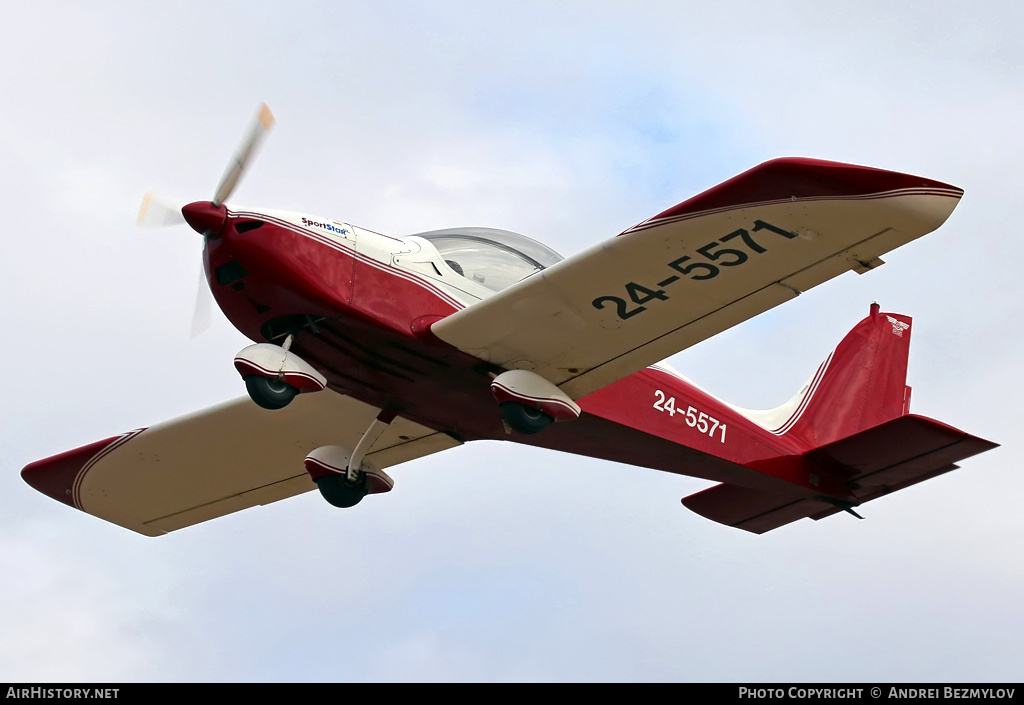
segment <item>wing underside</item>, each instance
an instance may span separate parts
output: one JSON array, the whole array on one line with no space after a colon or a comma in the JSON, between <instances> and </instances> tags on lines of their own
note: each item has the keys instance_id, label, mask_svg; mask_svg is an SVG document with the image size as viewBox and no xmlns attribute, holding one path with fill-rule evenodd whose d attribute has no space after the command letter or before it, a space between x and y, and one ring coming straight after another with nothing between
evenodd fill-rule
<instances>
[{"instance_id":1,"label":"wing underside","mask_svg":"<svg viewBox=\"0 0 1024 705\"><path fill-rule=\"evenodd\" d=\"M317 446L338 445L352 449L380 410L347 397L327 391L299 396L286 408L269 412L242 398L171 421L118 436L30 464L21 472L26 481L41 492L86 512L148 536L156 536L249 507L266 504L316 488L303 466L304 457ZM380 469L459 445L459 440L399 417L375 443L365 459Z\"/></svg>"},{"instance_id":2,"label":"wing underside","mask_svg":"<svg viewBox=\"0 0 1024 705\"><path fill-rule=\"evenodd\" d=\"M881 263L880 256L937 228L947 219L963 193L960 189L919 177L844 164L803 159L782 159L760 165L587 251L563 261L432 325L433 334L463 351L505 368L532 370L559 386L575 400L773 307L850 269L863 273Z\"/></svg>"}]
</instances>

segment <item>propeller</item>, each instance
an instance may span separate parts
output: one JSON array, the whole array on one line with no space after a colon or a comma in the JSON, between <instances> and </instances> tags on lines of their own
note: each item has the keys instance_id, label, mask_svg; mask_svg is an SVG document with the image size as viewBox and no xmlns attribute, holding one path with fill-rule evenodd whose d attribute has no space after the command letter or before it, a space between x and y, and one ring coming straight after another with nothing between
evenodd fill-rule
<instances>
[{"instance_id":1,"label":"propeller","mask_svg":"<svg viewBox=\"0 0 1024 705\"><path fill-rule=\"evenodd\" d=\"M256 116L243 141L234 154L218 184L212 201L199 201L183 205L149 192L144 195L136 221L137 225L143 227L162 227L187 223L204 237L212 231L220 229L226 218L226 210L223 205L233 192L242 176L253 160L264 138L276 121L266 103L259 105ZM205 270L200 263L200 276L192 323L191 337L195 337L209 327L211 320L212 302L212 292L207 284Z\"/></svg>"},{"instance_id":2,"label":"propeller","mask_svg":"<svg viewBox=\"0 0 1024 705\"><path fill-rule=\"evenodd\" d=\"M136 220L136 225L142 227L161 227L186 223L181 211L181 204L173 202L150 191L144 195Z\"/></svg>"},{"instance_id":3,"label":"propeller","mask_svg":"<svg viewBox=\"0 0 1024 705\"><path fill-rule=\"evenodd\" d=\"M192 323L190 330L190 338L196 338L211 326L214 301L212 292L206 278L206 272L200 262L198 285L193 311Z\"/></svg>"},{"instance_id":4,"label":"propeller","mask_svg":"<svg viewBox=\"0 0 1024 705\"><path fill-rule=\"evenodd\" d=\"M258 149L265 136L273 126L274 118L267 104L261 104L253 124L243 144L235 153L216 190L211 204L215 207L220 207L233 191L238 181Z\"/></svg>"}]
</instances>

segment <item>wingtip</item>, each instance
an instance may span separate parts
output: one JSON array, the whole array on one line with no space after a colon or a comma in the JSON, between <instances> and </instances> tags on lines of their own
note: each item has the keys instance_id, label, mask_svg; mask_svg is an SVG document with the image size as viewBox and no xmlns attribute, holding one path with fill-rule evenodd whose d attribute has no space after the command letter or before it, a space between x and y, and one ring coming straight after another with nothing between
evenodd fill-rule
<instances>
[{"instance_id":1,"label":"wingtip","mask_svg":"<svg viewBox=\"0 0 1024 705\"><path fill-rule=\"evenodd\" d=\"M90 464L93 459L121 437L113 437L31 463L22 468L21 475L25 482L41 493L77 509L82 509L76 497L75 489L80 477Z\"/></svg>"}]
</instances>

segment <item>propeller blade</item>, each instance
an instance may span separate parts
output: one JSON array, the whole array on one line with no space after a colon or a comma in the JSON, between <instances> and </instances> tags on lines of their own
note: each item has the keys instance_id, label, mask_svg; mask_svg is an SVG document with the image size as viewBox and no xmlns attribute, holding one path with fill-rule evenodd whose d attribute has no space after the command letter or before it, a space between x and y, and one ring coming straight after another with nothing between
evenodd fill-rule
<instances>
[{"instance_id":1,"label":"propeller blade","mask_svg":"<svg viewBox=\"0 0 1024 705\"><path fill-rule=\"evenodd\" d=\"M168 199L158 196L151 191L144 195L137 217L136 224L142 227L159 227L182 224L186 221L181 213L181 204L172 202Z\"/></svg>"},{"instance_id":2,"label":"propeller blade","mask_svg":"<svg viewBox=\"0 0 1024 705\"><path fill-rule=\"evenodd\" d=\"M213 296L206 278L205 271L201 262L199 270L199 283L194 308L190 338L195 338L209 328L212 320Z\"/></svg>"},{"instance_id":3,"label":"propeller blade","mask_svg":"<svg viewBox=\"0 0 1024 705\"><path fill-rule=\"evenodd\" d=\"M212 202L215 207L219 207L231 194L249 162L256 152L262 140L274 123L274 117L266 104L261 104L254 122L245 140L233 156L232 161L218 185Z\"/></svg>"}]
</instances>

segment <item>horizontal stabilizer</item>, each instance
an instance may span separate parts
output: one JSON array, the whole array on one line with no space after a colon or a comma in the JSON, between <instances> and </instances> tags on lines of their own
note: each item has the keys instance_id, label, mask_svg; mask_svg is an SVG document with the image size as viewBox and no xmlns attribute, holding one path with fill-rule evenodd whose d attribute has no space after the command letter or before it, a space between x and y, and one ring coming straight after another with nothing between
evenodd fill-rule
<instances>
[{"instance_id":1,"label":"horizontal stabilizer","mask_svg":"<svg viewBox=\"0 0 1024 705\"><path fill-rule=\"evenodd\" d=\"M806 454L811 461L838 471L852 483L857 502L864 502L956 469L955 463L999 446L930 418L914 415L906 415L813 450Z\"/></svg>"},{"instance_id":2,"label":"horizontal stabilizer","mask_svg":"<svg viewBox=\"0 0 1024 705\"><path fill-rule=\"evenodd\" d=\"M682 499L684 506L711 520L758 534L766 532L805 517L817 520L842 511L842 503L853 507L955 469L959 461L993 448L998 445L926 417L906 415L808 452L803 458L814 467L841 478L851 490L850 499L837 501L821 497L808 497L803 489L795 487L792 494L771 493L728 484L720 484Z\"/></svg>"},{"instance_id":3,"label":"horizontal stabilizer","mask_svg":"<svg viewBox=\"0 0 1024 705\"><path fill-rule=\"evenodd\" d=\"M687 508L708 519L754 533L761 534L797 520L821 514L827 515L841 510L826 503L794 494L790 495L776 494L723 483L684 498L682 502Z\"/></svg>"}]
</instances>

